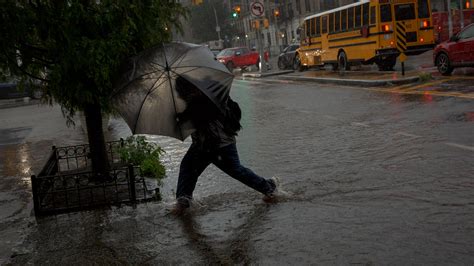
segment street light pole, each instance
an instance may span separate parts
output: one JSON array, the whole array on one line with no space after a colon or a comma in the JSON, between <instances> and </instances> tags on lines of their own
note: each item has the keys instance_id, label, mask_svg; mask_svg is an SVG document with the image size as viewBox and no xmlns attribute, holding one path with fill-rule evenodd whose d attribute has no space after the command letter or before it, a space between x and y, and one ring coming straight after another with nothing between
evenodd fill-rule
<instances>
[{"instance_id":1,"label":"street light pole","mask_svg":"<svg viewBox=\"0 0 474 266\"><path fill-rule=\"evenodd\" d=\"M214 6L212 6L213 8L214 13L216 22L216 30L218 35L218 39L220 43L221 38L220 33L220 28L218 22L217 14Z\"/></svg>"},{"instance_id":2,"label":"street light pole","mask_svg":"<svg viewBox=\"0 0 474 266\"><path fill-rule=\"evenodd\" d=\"M446 0L447 4L448 18L448 24L449 34L449 38L451 38L453 34L453 27L452 23L453 25L451 10L451 0Z\"/></svg>"}]
</instances>

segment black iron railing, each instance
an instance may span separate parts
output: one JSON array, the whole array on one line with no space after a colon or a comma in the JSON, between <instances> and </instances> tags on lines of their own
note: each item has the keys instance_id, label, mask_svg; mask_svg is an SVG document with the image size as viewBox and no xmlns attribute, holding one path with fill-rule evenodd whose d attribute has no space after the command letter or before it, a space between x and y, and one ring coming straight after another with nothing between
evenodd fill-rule
<instances>
[{"instance_id":1,"label":"black iron railing","mask_svg":"<svg viewBox=\"0 0 474 266\"><path fill-rule=\"evenodd\" d=\"M123 140L107 143L107 153L112 166L105 178L92 171L89 156L90 149L88 145L80 145L64 147L53 147L47 162L39 174L31 176L35 215L45 215L89 209L106 205L119 205L125 203L135 203L144 201L159 200L159 191L151 190L146 187L145 178L138 175L139 171L137 166L128 165L120 159L116 151L123 144Z\"/></svg>"}]
</instances>

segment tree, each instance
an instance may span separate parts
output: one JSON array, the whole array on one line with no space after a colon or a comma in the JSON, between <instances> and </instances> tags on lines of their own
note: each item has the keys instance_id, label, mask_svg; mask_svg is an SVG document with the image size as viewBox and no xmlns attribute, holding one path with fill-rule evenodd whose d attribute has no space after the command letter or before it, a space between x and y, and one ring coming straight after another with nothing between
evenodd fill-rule
<instances>
[{"instance_id":1,"label":"tree","mask_svg":"<svg viewBox=\"0 0 474 266\"><path fill-rule=\"evenodd\" d=\"M70 0L66 1L44 0L4 0L0 6L0 70L4 69L1 76L5 76L6 72L20 79L20 84L27 83L41 85L45 100L51 104L55 102L59 103L69 123L76 111L84 111L91 153L92 168L100 175L106 173L110 168L106 154L104 134L102 128L102 114L113 111L111 98L114 80L118 78L121 67L126 59L149 47L168 41L171 37L170 27L180 29L179 16L186 16L186 10L174 0Z\"/></svg>"},{"instance_id":2,"label":"tree","mask_svg":"<svg viewBox=\"0 0 474 266\"><path fill-rule=\"evenodd\" d=\"M193 38L201 42L209 41L218 39L216 28L216 24L215 15L217 17L221 32L221 37L226 35L231 36L235 35L236 30L232 23L225 23L231 19L231 14L229 9L224 6L224 1L220 0L210 0L205 3L200 5L193 6L190 10L190 19L189 19L193 34ZM214 14L214 8L216 12Z\"/></svg>"}]
</instances>

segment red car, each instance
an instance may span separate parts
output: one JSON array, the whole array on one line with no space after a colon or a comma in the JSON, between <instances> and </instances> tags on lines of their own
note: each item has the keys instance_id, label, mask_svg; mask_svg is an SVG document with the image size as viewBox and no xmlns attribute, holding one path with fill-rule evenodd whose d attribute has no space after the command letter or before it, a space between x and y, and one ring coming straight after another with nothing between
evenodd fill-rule
<instances>
[{"instance_id":1,"label":"red car","mask_svg":"<svg viewBox=\"0 0 474 266\"><path fill-rule=\"evenodd\" d=\"M443 42L439 44L435 47L433 55L434 63L438 70L442 75L447 75L451 74L455 67L474 67L474 24L470 24L458 33L450 38L450 40Z\"/></svg>"},{"instance_id":2,"label":"red car","mask_svg":"<svg viewBox=\"0 0 474 266\"><path fill-rule=\"evenodd\" d=\"M259 56L258 52L252 51L246 47L239 47L235 48L228 48L221 51L216 57L217 60L222 63L232 72L234 68L243 68L254 65L258 68L259 66Z\"/></svg>"}]
</instances>

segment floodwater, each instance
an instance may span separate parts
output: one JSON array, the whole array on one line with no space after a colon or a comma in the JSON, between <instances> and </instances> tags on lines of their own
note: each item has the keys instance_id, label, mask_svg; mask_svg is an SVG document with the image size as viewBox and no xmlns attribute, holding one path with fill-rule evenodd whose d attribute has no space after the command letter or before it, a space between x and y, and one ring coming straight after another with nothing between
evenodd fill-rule
<instances>
[{"instance_id":1,"label":"floodwater","mask_svg":"<svg viewBox=\"0 0 474 266\"><path fill-rule=\"evenodd\" d=\"M180 161L190 143L159 136L147 136L149 140L160 144L167 152L163 159L168 172L162 189L164 202L53 216L34 221L25 240L19 247L11 260L13 264L33 263L38 264L256 264L306 265L323 264L375 264L470 265L474 263L474 160L474 122L471 118L474 107L473 100L442 97L407 96L358 90L352 88L291 83L235 80L232 92L233 98L239 102L243 111L243 128L237 141L242 163L264 177L279 176L289 197L276 204L265 204L260 195L211 166L200 177L195 193L196 201L191 211L182 217L173 217L166 209L172 203ZM130 132L121 119L113 119L109 125L112 139L129 136Z\"/></svg>"}]
</instances>

